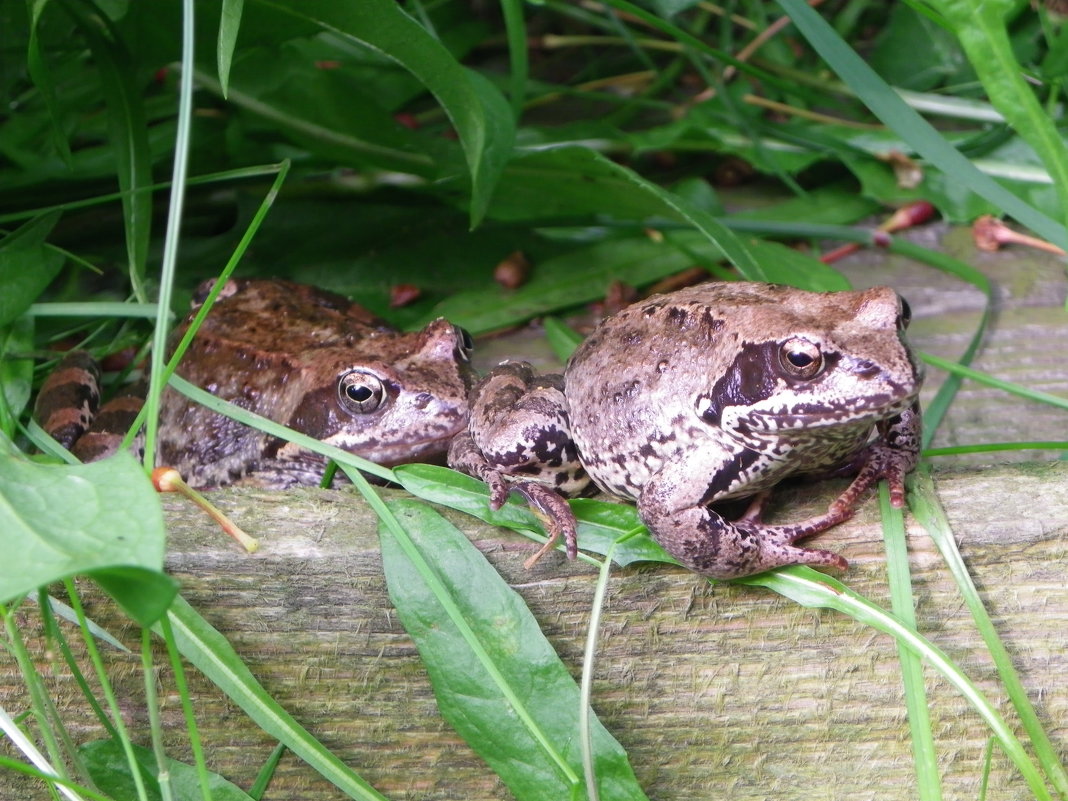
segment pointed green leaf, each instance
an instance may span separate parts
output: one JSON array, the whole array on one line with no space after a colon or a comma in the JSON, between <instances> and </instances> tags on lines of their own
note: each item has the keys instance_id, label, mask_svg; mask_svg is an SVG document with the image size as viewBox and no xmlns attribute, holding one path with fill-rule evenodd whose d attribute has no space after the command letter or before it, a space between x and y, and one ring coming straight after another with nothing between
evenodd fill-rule
<instances>
[{"instance_id":1,"label":"pointed green leaf","mask_svg":"<svg viewBox=\"0 0 1068 801\"><path fill-rule=\"evenodd\" d=\"M27 68L30 75L44 100L50 116L53 142L61 158L69 166L71 162L71 152L69 142L61 124L60 105L53 80L38 37L38 23L48 0L32 0L28 3L31 17L27 55Z\"/></svg>"},{"instance_id":2,"label":"pointed green leaf","mask_svg":"<svg viewBox=\"0 0 1068 801\"><path fill-rule=\"evenodd\" d=\"M520 497L514 494L500 510L490 510L488 489L482 481L444 467L424 464L412 464L394 467L395 478L407 491L423 499L464 512L488 523L523 533L538 532L540 541L544 541L543 526ZM579 549L605 555L612 544L641 525L636 508L631 504L581 498L569 501L578 522ZM613 561L622 566L641 561L675 562L649 535L633 536L618 544L613 551Z\"/></svg>"},{"instance_id":3,"label":"pointed green leaf","mask_svg":"<svg viewBox=\"0 0 1068 801\"><path fill-rule=\"evenodd\" d=\"M244 0L223 0L221 9L217 47L218 76L223 96L227 97L230 69L241 21Z\"/></svg>"},{"instance_id":4,"label":"pointed green leaf","mask_svg":"<svg viewBox=\"0 0 1068 801\"><path fill-rule=\"evenodd\" d=\"M389 594L428 671L442 715L489 764L519 800L582 798L579 722L579 689L522 600L501 578L463 534L426 505L413 500L389 503L408 536L401 540L384 525L379 528ZM592 730L594 771L602 801L645 799L621 746L595 717Z\"/></svg>"},{"instance_id":5,"label":"pointed green leaf","mask_svg":"<svg viewBox=\"0 0 1068 801\"><path fill-rule=\"evenodd\" d=\"M98 740L81 745L78 750L96 786L116 799L123 798L133 799L137 797L136 787L130 772L130 766L121 743L111 740ZM176 801L204 801L196 768L168 757L166 764L169 777L170 797ZM157 776L159 768L154 753L150 749L134 744L133 749L149 799L162 799ZM253 801L252 797L218 774L209 773L209 784L213 801Z\"/></svg>"},{"instance_id":6,"label":"pointed green leaf","mask_svg":"<svg viewBox=\"0 0 1068 801\"><path fill-rule=\"evenodd\" d=\"M152 179L149 137L142 93L136 82L136 72L128 51L111 22L92 5L68 2L65 8L72 13L89 47L100 76L100 86L107 106L109 130L119 186L123 193L122 200L129 276L137 298L143 302L147 300L144 279L151 231L152 203L151 191Z\"/></svg>"},{"instance_id":7,"label":"pointed green leaf","mask_svg":"<svg viewBox=\"0 0 1068 801\"><path fill-rule=\"evenodd\" d=\"M179 595L168 613L176 644L181 654L207 677L268 734L278 740L351 798L366 801L387 801L384 797L317 740L274 700L252 674L228 641Z\"/></svg>"}]
</instances>

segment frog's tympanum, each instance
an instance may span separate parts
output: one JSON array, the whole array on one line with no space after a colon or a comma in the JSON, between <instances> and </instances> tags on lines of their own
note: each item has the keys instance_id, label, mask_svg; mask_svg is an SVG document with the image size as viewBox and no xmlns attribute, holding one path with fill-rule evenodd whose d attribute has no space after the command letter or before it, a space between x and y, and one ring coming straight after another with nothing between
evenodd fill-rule
<instances>
[{"instance_id":1,"label":"frog's tympanum","mask_svg":"<svg viewBox=\"0 0 1068 801\"><path fill-rule=\"evenodd\" d=\"M348 299L323 290L283 280L228 280L178 367L178 374L212 394L313 437L386 466L443 456L451 438L467 424L467 395L474 375L469 363L469 335L441 318L416 333L400 333ZM219 486L237 482L275 488L319 482L325 460L320 456L210 411L169 388L163 393L157 463L176 468L195 487ZM81 435L93 414L98 390L79 381L97 369L83 352L68 357L46 383L38 399L37 414L44 427L85 461L101 457L118 444L113 431L124 432L141 402L122 397L103 408L89 431ZM207 281L194 294L194 311L176 330L173 343L182 335L213 284Z\"/></svg>"},{"instance_id":2,"label":"frog's tympanum","mask_svg":"<svg viewBox=\"0 0 1068 801\"><path fill-rule=\"evenodd\" d=\"M739 577L794 563L845 568L845 560L832 552L798 547L795 542L848 519L863 493L883 477L888 480L893 505L904 505L904 478L918 460L920 417L917 398L923 372L905 343L908 308L892 289L881 287L855 292L814 293L776 285L738 282L706 284L646 299L603 321L571 357L563 375L535 376L526 363L505 363L492 370L473 390L469 430L456 438L450 450L449 464L489 483L493 506L500 507L511 488L519 490L575 553L575 521L562 495L582 494L591 480L602 491L636 501L640 517L654 538L683 565L716 579ZM768 525L761 522L760 506L769 489L789 476L856 475L855 480L824 514L792 525ZM717 502L750 496L758 498L739 519L729 520L716 511Z\"/></svg>"}]
</instances>

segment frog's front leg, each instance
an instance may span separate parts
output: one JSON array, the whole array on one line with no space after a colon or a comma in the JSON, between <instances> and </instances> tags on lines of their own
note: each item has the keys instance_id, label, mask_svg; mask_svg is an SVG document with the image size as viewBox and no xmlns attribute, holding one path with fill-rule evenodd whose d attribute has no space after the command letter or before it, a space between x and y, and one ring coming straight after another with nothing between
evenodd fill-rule
<instances>
[{"instance_id":1,"label":"frog's front leg","mask_svg":"<svg viewBox=\"0 0 1068 801\"><path fill-rule=\"evenodd\" d=\"M729 486L733 474L739 470L737 462L727 454L716 463L688 464L669 464L647 481L638 499L639 515L656 541L685 566L703 575L719 579L731 579L758 573L785 565L804 564L845 569L848 565L844 558L830 551L798 547L794 542L825 530L849 518L853 512L849 509L832 509L825 514L794 525L765 525L759 521L759 511L747 513L741 520L730 521L709 507L717 482ZM694 480L695 476L712 476L712 488Z\"/></svg>"},{"instance_id":2,"label":"frog's front leg","mask_svg":"<svg viewBox=\"0 0 1068 801\"><path fill-rule=\"evenodd\" d=\"M507 362L496 367L473 388L470 400L470 419L468 430L457 436L449 448L448 463L452 468L484 480L490 488L492 508L499 509L512 489L521 493L549 532L550 540L528 564L534 562L563 536L569 558L577 554L576 522L564 496L580 495L590 484L572 439L563 390L563 378L558 374L537 375L526 362Z\"/></svg>"},{"instance_id":3,"label":"frog's front leg","mask_svg":"<svg viewBox=\"0 0 1068 801\"><path fill-rule=\"evenodd\" d=\"M922 421L918 402L900 414L879 423L877 427L879 436L868 445L852 460L845 472L857 474L849 487L832 503L829 512L852 510L867 490L885 478L889 484L890 502L895 508L902 508L905 504L905 476L916 467L919 457L922 434Z\"/></svg>"}]
</instances>

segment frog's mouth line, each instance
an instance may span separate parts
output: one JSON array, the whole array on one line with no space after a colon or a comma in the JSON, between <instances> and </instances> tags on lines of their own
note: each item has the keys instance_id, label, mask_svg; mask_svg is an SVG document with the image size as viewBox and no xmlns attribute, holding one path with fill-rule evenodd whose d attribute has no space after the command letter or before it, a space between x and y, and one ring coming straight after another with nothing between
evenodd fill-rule
<instances>
[{"instance_id":1,"label":"frog's mouth line","mask_svg":"<svg viewBox=\"0 0 1068 801\"><path fill-rule=\"evenodd\" d=\"M453 427L443 430L440 434L414 441L408 440L399 440L387 443L361 443L359 448L351 447L344 437L339 435L323 438L325 442L386 467L421 461L427 456L444 455L452 439L467 427L466 416Z\"/></svg>"},{"instance_id":2,"label":"frog's mouth line","mask_svg":"<svg viewBox=\"0 0 1068 801\"><path fill-rule=\"evenodd\" d=\"M803 405L785 409L767 410L752 410L741 418L751 423L759 421L769 430L790 430L825 427L860 421L870 417L873 422L895 416L906 409L915 401L915 395L905 396L893 402L889 396L882 395L858 400L848 405L832 408Z\"/></svg>"}]
</instances>

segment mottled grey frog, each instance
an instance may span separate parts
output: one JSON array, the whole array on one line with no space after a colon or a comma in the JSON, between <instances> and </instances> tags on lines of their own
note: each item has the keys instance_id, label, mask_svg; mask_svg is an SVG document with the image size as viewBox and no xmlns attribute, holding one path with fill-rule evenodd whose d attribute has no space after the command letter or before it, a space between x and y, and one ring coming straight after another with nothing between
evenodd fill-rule
<instances>
[{"instance_id":1,"label":"mottled grey frog","mask_svg":"<svg viewBox=\"0 0 1068 801\"><path fill-rule=\"evenodd\" d=\"M564 534L570 556L575 554L575 520L562 495L580 495L592 481L602 491L637 501L638 513L655 540L686 567L713 578L735 578L794 563L846 568L845 560L832 552L798 547L795 542L848 519L863 493L882 478L888 479L893 505L904 505L904 477L916 464L921 436L917 397L923 371L904 340L909 309L893 290L883 287L854 292L815 293L776 285L739 282L706 284L646 299L603 321L572 355L563 375L535 376L526 363L505 363L492 370L472 391L470 426L450 446L449 464L489 483L494 508L501 506L511 488L519 490L547 522L552 535ZM848 489L821 515L793 525L765 525L759 509L770 488L788 477L802 475L857 475ZM751 496L758 498L740 518L728 521L711 504Z\"/></svg>"},{"instance_id":2,"label":"mottled grey frog","mask_svg":"<svg viewBox=\"0 0 1068 801\"><path fill-rule=\"evenodd\" d=\"M471 342L467 333L440 318L418 332L401 334L352 301L321 289L280 280L232 279L227 282L177 369L182 377L219 397L384 466L442 457L452 437L467 424L467 396L475 376L469 362ZM162 398L157 463L175 467L193 487L219 486L237 482L277 488L320 481L324 458L210 411L168 388ZM84 460L100 458L118 446L113 431L125 432L141 401L122 398L104 407L85 436L81 436L93 415L99 390L80 381L97 369L84 353L74 353L50 376L38 398L37 415L43 426ZM193 311L176 329L172 343L181 337L214 283L204 282L194 295Z\"/></svg>"}]
</instances>

